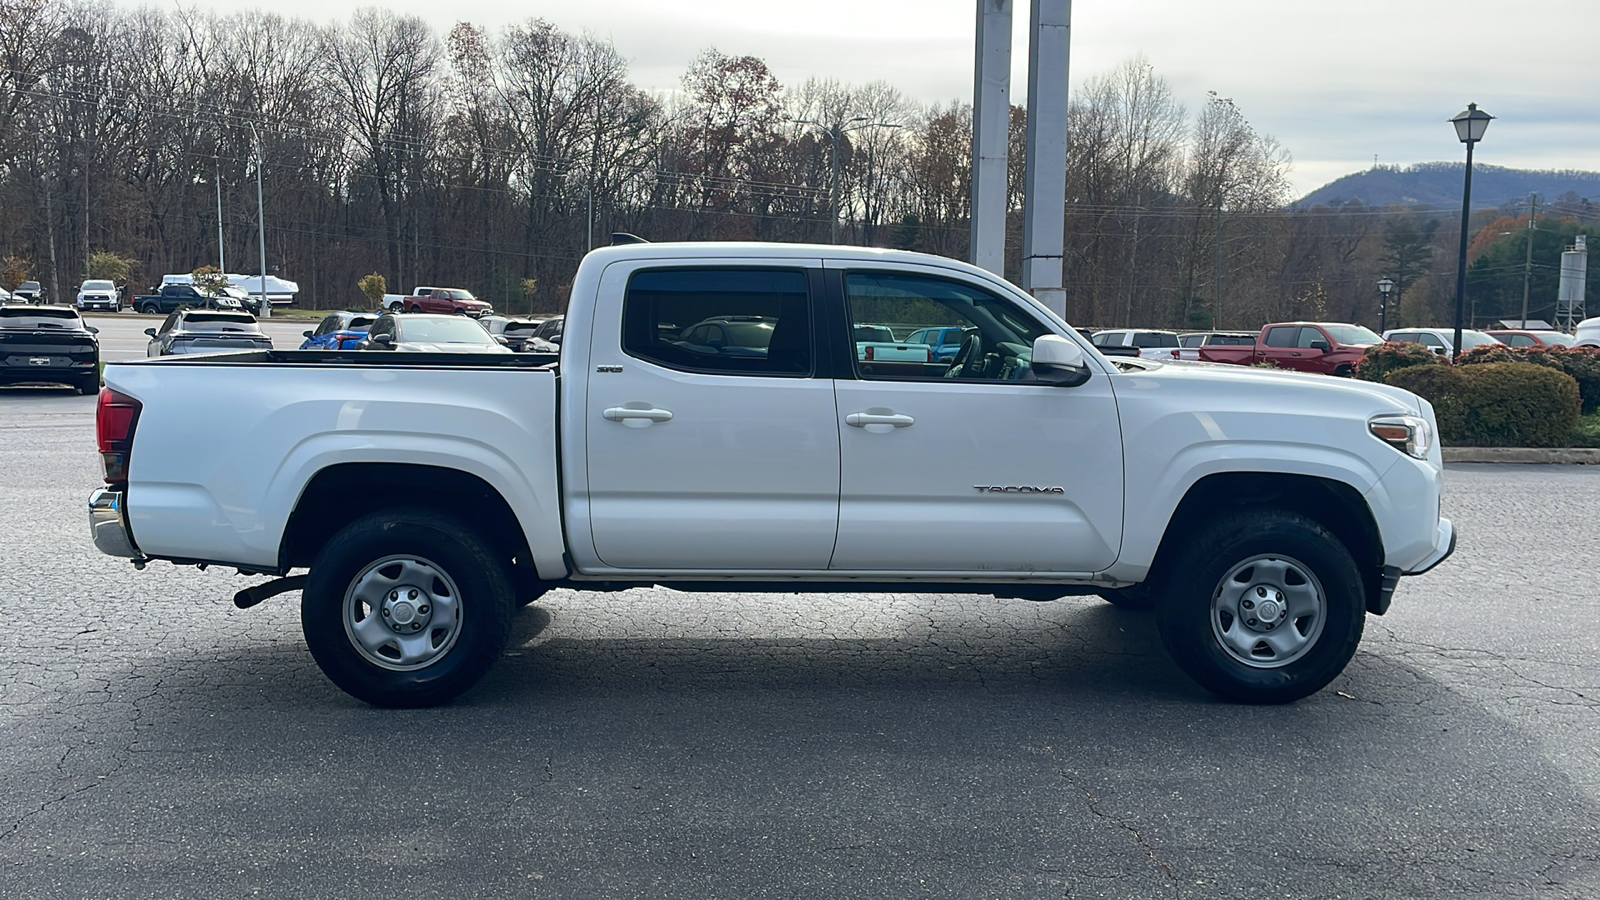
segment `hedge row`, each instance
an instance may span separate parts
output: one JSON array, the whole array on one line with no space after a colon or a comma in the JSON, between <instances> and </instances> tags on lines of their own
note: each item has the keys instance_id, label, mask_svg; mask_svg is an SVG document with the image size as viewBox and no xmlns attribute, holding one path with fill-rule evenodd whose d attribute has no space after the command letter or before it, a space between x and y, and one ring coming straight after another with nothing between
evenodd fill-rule
<instances>
[{"instance_id":1,"label":"hedge row","mask_svg":"<svg viewBox=\"0 0 1600 900\"><path fill-rule=\"evenodd\" d=\"M1433 404L1443 442L1459 446L1503 446L1554 447L1565 446L1580 416L1581 402L1576 380L1555 368L1524 362L1494 362L1471 365L1413 365L1390 372L1386 382L1418 394Z\"/></svg>"}]
</instances>

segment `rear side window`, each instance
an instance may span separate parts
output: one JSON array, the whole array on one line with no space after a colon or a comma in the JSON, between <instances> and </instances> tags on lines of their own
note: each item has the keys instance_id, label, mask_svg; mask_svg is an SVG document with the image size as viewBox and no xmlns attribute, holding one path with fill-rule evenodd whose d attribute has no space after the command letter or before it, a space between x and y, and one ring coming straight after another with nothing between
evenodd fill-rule
<instances>
[{"instance_id":1,"label":"rear side window","mask_svg":"<svg viewBox=\"0 0 1600 900\"><path fill-rule=\"evenodd\" d=\"M803 269L751 268L727 269L674 268L638 271L630 278L623 311L623 349L628 355L677 369L730 374L809 375L813 370L813 342L808 281Z\"/></svg>"},{"instance_id":2,"label":"rear side window","mask_svg":"<svg viewBox=\"0 0 1600 900\"><path fill-rule=\"evenodd\" d=\"M1176 335L1168 333L1156 332L1136 332L1133 338L1133 345L1140 348L1178 347L1179 343Z\"/></svg>"},{"instance_id":3,"label":"rear side window","mask_svg":"<svg viewBox=\"0 0 1600 900\"><path fill-rule=\"evenodd\" d=\"M1293 347L1299 330L1299 326L1286 326L1268 329L1265 339L1265 344L1270 347L1282 348Z\"/></svg>"}]
</instances>

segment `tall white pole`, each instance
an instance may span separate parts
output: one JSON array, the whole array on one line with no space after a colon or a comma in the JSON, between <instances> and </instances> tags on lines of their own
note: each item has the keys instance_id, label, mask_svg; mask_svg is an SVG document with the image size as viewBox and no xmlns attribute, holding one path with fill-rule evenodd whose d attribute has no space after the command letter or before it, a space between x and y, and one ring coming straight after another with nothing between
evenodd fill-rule
<instances>
[{"instance_id":1,"label":"tall white pole","mask_svg":"<svg viewBox=\"0 0 1600 900\"><path fill-rule=\"evenodd\" d=\"M265 163L259 135L253 122L249 122L255 144L258 208L259 282L258 280L259 293L260 317L271 318L270 306L265 288L266 268L266 261L264 235L264 210L262 186L262 169Z\"/></svg>"},{"instance_id":2,"label":"tall white pole","mask_svg":"<svg viewBox=\"0 0 1600 900\"><path fill-rule=\"evenodd\" d=\"M1004 277L1007 205L1007 161L1010 111L1010 83L1012 28L1012 0L977 0L977 11L974 86L970 234L969 257L973 264Z\"/></svg>"},{"instance_id":3,"label":"tall white pole","mask_svg":"<svg viewBox=\"0 0 1600 900\"><path fill-rule=\"evenodd\" d=\"M1063 275L1068 109L1068 76L1071 0L1032 0L1030 19L1028 122L1026 142L1022 286L1060 316L1066 317L1066 298Z\"/></svg>"},{"instance_id":4,"label":"tall white pole","mask_svg":"<svg viewBox=\"0 0 1600 900\"><path fill-rule=\"evenodd\" d=\"M216 193L218 238L219 272L226 273L222 211L222 204L220 186L220 163L218 163L216 174Z\"/></svg>"}]
</instances>

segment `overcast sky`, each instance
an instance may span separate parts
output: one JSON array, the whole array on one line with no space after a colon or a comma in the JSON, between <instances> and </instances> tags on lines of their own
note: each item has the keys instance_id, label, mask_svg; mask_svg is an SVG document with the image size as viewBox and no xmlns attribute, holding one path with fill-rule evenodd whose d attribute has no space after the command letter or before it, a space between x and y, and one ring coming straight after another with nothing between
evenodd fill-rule
<instances>
[{"instance_id":1,"label":"overcast sky","mask_svg":"<svg viewBox=\"0 0 1600 900\"><path fill-rule=\"evenodd\" d=\"M1373 163L1400 164L1465 158L1448 119L1473 101L1497 118L1475 151L1475 162L1513 167L1600 170L1600 5L1590 0L1344 0L1338 3L1295 0L1080 0L1073 4L1071 74L1072 86L1142 52L1192 111L1202 105L1209 89L1234 100L1259 132L1276 137L1295 158L1291 176L1298 196ZM532 17L544 17L564 30L607 37L630 62L633 81L648 91L672 91L698 51L710 45L727 54L760 56L787 87L817 76L856 84L883 79L921 102L971 101L975 0L457 0L387 0L389 8L423 17L445 33L458 19L495 29ZM356 0L277 0L264 6L278 13L321 21L345 18L364 3ZM1015 0L1013 98L1021 103L1025 92L1028 0ZM222 11L240 4L202 0Z\"/></svg>"}]
</instances>

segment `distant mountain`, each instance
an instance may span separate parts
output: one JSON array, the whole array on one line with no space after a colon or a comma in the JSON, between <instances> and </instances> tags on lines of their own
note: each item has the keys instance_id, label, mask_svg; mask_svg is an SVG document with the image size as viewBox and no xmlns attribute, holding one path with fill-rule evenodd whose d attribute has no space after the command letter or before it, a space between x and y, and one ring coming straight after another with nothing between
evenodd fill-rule
<instances>
[{"instance_id":1,"label":"distant mountain","mask_svg":"<svg viewBox=\"0 0 1600 900\"><path fill-rule=\"evenodd\" d=\"M1310 193L1294 204L1301 209L1317 205L1341 206L1351 202L1372 206L1402 205L1427 208L1460 209L1464 163L1423 163L1407 167L1383 166L1345 176ZM1530 192L1538 193L1541 203L1555 201L1571 191L1579 199L1600 200L1600 173L1577 171L1534 171L1475 164L1473 168L1472 202L1473 208L1494 208L1510 203L1524 203Z\"/></svg>"}]
</instances>

